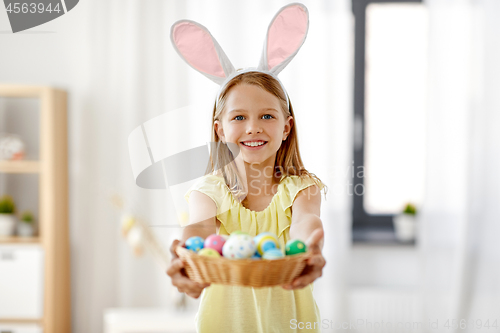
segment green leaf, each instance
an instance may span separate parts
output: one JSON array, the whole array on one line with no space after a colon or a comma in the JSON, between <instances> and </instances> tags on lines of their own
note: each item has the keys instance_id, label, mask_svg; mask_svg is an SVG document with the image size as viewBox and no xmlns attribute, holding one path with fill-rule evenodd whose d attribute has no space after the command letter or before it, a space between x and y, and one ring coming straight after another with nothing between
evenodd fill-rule
<instances>
[{"instance_id":1,"label":"green leaf","mask_svg":"<svg viewBox=\"0 0 500 333\"><path fill-rule=\"evenodd\" d=\"M11 214L15 213L16 207L14 201L12 197L8 195L5 195L0 198L0 213L7 214Z\"/></svg>"},{"instance_id":2,"label":"green leaf","mask_svg":"<svg viewBox=\"0 0 500 333\"><path fill-rule=\"evenodd\" d=\"M21 221L28 223L33 223L33 214L28 210L27 210L23 212L21 217Z\"/></svg>"},{"instance_id":3,"label":"green leaf","mask_svg":"<svg viewBox=\"0 0 500 333\"><path fill-rule=\"evenodd\" d=\"M415 215L417 213L415 205L414 205L411 203L407 203L403 212L404 214Z\"/></svg>"}]
</instances>

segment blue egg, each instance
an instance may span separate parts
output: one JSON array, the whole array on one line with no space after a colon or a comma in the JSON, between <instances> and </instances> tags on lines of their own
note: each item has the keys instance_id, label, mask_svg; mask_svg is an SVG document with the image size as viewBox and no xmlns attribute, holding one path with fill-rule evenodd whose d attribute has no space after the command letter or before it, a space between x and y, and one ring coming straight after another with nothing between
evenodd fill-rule
<instances>
[{"instance_id":1,"label":"blue egg","mask_svg":"<svg viewBox=\"0 0 500 333\"><path fill-rule=\"evenodd\" d=\"M204 246L204 239L198 236L193 236L186 240L185 245L185 247L189 250L196 252L200 251Z\"/></svg>"},{"instance_id":2,"label":"blue egg","mask_svg":"<svg viewBox=\"0 0 500 333\"><path fill-rule=\"evenodd\" d=\"M277 249L271 249L263 254L263 259L270 259L270 260L283 258L284 256L284 255L281 250Z\"/></svg>"},{"instance_id":3,"label":"blue egg","mask_svg":"<svg viewBox=\"0 0 500 333\"><path fill-rule=\"evenodd\" d=\"M277 247L275 242L271 241L266 241L261 243L261 247L260 247L263 253L264 253L272 249L276 249Z\"/></svg>"}]
</instances>

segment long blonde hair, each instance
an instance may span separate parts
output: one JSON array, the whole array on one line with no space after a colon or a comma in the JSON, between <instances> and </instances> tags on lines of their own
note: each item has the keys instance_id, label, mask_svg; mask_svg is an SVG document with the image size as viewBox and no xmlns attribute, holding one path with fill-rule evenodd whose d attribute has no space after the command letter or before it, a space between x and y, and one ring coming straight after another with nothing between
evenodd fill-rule
<instances>
[{"instance_id":1,"label":"long blonde hair","mask_svg":"<svg viewBox=\"0 0 500 333\"><path fill-rule=\"evenodd\" d=\"M306 170L301 159L298 143L298 135L292 106L290 100L287 107L286 93L282 90L280 83L270 75L262 72L245 72L230 80L219 94L219 98L216 102L213 109L211 140L212 144L210 152L210 160L205 174L217 174L224 177L226 184L232 193L234 197L241 201L246 197L245 187L240 181L240 177L235 163L233 154L226 144L221 141L215 129L214 122L217 120L222 121L221 117L226 103L228 94L232 88L240 84L249 84L257 86L272 94L278 98L280 103L281 109L285 119L289 116L293 117L294 123L286 140L281 145L277 152L274 166L276 171L286 176L294 175L303 178L308 177L318 184L323 182L315 175ZM326 196L327 187L325 184L324 192Z\"/></svg>"}]
</instances>

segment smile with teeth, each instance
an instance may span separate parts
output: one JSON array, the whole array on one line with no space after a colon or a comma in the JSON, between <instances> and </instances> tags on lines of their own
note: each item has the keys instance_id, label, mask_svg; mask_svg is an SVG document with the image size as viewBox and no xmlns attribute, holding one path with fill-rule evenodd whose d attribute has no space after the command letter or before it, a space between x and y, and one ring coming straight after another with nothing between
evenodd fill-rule
<instances>
[{"instance_id":1,"label":"smile with teeth","mask_svg":"<svg viewBox=\"0 0 500 333\"><path fill-rule=\"evenodd\" d=\"M246 146L253 147L264 145L264 144L268 142L266 141L250 141L246 142L242 142L242 144Z\"/></svg>"}]
</instances>

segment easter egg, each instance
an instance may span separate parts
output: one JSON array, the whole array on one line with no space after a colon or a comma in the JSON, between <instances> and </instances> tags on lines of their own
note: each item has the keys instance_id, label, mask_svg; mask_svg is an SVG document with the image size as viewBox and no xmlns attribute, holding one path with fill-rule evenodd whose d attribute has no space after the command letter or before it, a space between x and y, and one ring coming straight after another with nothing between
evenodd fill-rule
<instances>
[{"instance_id":1,"label":"easter egg","mask_svg":"<svg viewBox=\"0 0 500 333\"><path fill-rule=\"evenodd\" d=\"M196 252L197 252L203 248L204 246L204 239L198 236L194 236L189 238L188 238L185 243L185 247L189 250Z\"/></svg>"},{"instance_id":2,"label":"easter egg","mask_svg":"<svg viewBox=\"0 0 500 333\"><path fill-rule=\"evenodd\" d=\"M254 237L254 244L255 242L257 248L257 252L261 255L267 251L271 249L278 249L279 245L277 237L273 234L269 232L264 232Z\"/></svg>"},{"instance_id":3,"label":"easter egg","mask_svg":"<svg viewBox=\"0 0 500 333\"><path fill-rule=\"evenodd\" d=\"M254 241L258 241L261 238L265 236L269 236L273 237L277 239L276 235L270 232L263 232L261 233L260 233L256 236L254 237Z\"/></svg>"},{"instance_id":4,"label":"easter egg","mask_svg":"<svg viewBox=\"0 0 500 333\"><path fill-rule=\"evenodd\" d=\"M219 252L216 250L212 248L202 248L198 253L199 255L211 257L219 257L221 256Z\"/></svg>"},{"instance_id":5,"label":"easter egg","mask_svg":"<svg viewBox=\"0 0 500 333\"><path fill-rule=\"evenodd\" d=\"M284 256L281 250L277 249L270 249L263 254L262 258L270 260L283 258Z\"/></svg>"},{"instance_id":6,"label":"easter egg","mask_svg":"<svg viewBox=\"0 0 500 333\"><path fill-rule=\"evenodd\" d=\"M226 241L226 239L221 236L214 234L212 234L205 239L204 244L204 248L208 248L216 250L218 253L222 255L222 250L223 246Z\"/></svg>"},{"instance_id":7,"label":"easter egg","mask_svg":"<svg viewBox=\"0 0 500 333\"><path fill-rule=\"evenodd\" d=\"M293 240L289 240L286 244L285 248L286 252L286 255L293 255L306 252L307 248L305 244L301 241L297 239Z\"/></svg>"},{"instance_id":8,"label":"easter egg","mask_svg":"<svg viewBox=\"0 0 500 333\"><path fill-rule=\"evenodd\" d=\"M242 234L233 235L227 240L223 246L223 253L224 257L232 259L238 259L249 258L253 256L256 250L255 245L251 236Z\"/></svg>"}]
</instances>

